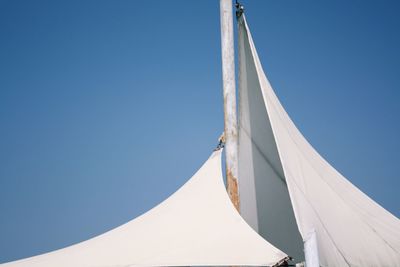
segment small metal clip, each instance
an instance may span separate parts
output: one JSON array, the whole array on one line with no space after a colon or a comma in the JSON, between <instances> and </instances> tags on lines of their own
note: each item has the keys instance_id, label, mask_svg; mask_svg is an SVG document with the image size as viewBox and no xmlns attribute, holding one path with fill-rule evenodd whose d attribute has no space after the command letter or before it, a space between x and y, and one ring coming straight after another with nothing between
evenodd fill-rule
<instances>
[{"instance_id":1,"label":"small metal clip","mask_svg":"<svg viewBox=\"0 0 400 267\"><path fill-rule=\"evenodd\" d=\"M217 151L223 148L224 148L225 144L225 136L223 132L222 134L219 138L218 140L219 142L217 146L214 150L215 151Z\"/></svg>"},{"instance_id":2,"label":"small metal clip","mask_svg":"<svg viewBox=\"0 0 400 267\"><path fill-rule=\"evenodd\" d=\"M244 12L244 6L241 4L236 0L236 5L235 3L236 11L236 16L238 20L242 15Z\"/></svg>"}]
</instances>

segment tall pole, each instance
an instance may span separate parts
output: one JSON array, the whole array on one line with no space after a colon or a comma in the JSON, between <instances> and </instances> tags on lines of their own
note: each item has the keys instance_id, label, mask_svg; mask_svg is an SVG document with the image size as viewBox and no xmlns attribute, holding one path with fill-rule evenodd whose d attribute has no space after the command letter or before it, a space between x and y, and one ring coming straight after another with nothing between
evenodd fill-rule
<instances>
[{"instance_id":1,"label":"tall pole","mask_svg":"<svg viewBox=\"0 0 400 267\"><path fill-rule=\"evenodd\" d=\"M240 206L239 198L238 179L238 143L236 105L235 67L234 60L233 20L233 13L232 0L220 0L221 39L222 57L223 90L224 106L224 131L225 143L226 165L227 190L232 202L238 211Z\"/></svg>"}]
</instances>

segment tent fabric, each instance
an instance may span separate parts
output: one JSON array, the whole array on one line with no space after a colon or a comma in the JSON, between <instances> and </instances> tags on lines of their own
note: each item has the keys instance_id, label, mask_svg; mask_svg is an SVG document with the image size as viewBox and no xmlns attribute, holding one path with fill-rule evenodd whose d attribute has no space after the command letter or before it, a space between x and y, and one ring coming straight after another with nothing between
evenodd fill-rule
<instances>
[{"instance_id":1,"label":"tent fabric","mask_svg":"<svg viewBox=\"0 0 400 267\"><path fill-rule=\"evenodd\" d=\"M240 56L246 57L246 62L253 65L252 70L256 72L257 80L257 89L261 89L262 98L271 128L272 133L283 171L283 178L288 190L298 229L304 242L314 230L315 232L320 266L400 266L400 220L384 209L353 185L327 162L317 152L307 141L293 123L279 101L264 73L259 59L246 21L243 16L240 27L242 43L251 50L251 55L244 54ZM257 140L258 145L263 142L271 142L267 137L263 140ZM269 239L272 244L277 245L273 240ZM245 73L244 79L250 75ZM258 206L264 204L257 202ZM240 175L238 179L244 179ZM241 166L239 164L239 175ZM280 202L277 198L275 202ZM275 177L267 177L271 179Z\"/></svg>"},{"instance_id":2,"label":"tent fabric","mask_svg":"<svg viewBox=\"0 0 400 267\"><path fill-rule=\"evenodd\" d=\"M224 186L221 168L221 151L216 151L210 157L190 180L166 200L151 210L135 219L115 229L94 238L63 249L37 256L0 265L2 267L96 267L161 266L228 266L251 265L260 266L273 265L288 256L267 242L247 225L231 203Z\"/></svg>"},{"instance_id":3,"label":"tent fabric","mask_svg":"<svg viewBox=\"0 0 400 267\"><path fill-rule=\"evenodd\" d=\"M238 46L239 54L239 121L238 125L239 151L238 176L240 196L240 209L242 217L262 236L267 240L290 255L297 262L304 261L303 244L302 238L298 230L282 167L263 98L262 92L252 54L247 31L242 16L239 20L239 42Z\"/></svg>"}]
</instances>

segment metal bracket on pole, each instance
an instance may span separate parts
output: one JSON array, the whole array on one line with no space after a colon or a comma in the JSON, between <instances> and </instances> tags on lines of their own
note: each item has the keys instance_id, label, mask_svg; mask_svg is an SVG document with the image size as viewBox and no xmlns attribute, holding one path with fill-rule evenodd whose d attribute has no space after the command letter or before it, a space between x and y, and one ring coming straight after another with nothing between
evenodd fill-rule
<instances>
[{"instance_id":1,"label":"metal bracket on pole","mask_svg":"<svg viewBox=\"0 0 400 267\"><path fill-rule=\"evenodd\" d=\"M214 150L215 151L217 151L223 149L225 145L225 138L224 133L222 133L218 140L218 142L219 142L217 146Z\"/></svg>"}]
</instances>

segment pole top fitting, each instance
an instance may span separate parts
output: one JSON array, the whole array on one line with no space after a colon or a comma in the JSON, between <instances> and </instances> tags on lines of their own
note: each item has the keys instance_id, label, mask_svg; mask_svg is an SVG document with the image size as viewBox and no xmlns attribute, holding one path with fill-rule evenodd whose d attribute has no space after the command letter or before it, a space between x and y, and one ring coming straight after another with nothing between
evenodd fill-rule
<instances>
[{"instance_id":1,"label":"pole top fitting","mask_svg":"<svg viewBox=\"0 0 400 267\"><path fill-rule=\"evenodd\" d=\"M235 6L236 8L236 16L238 20L242 15L244 12L244 6L237 1L239 0L236 0Z\"/></svg>"}]
</instances>

